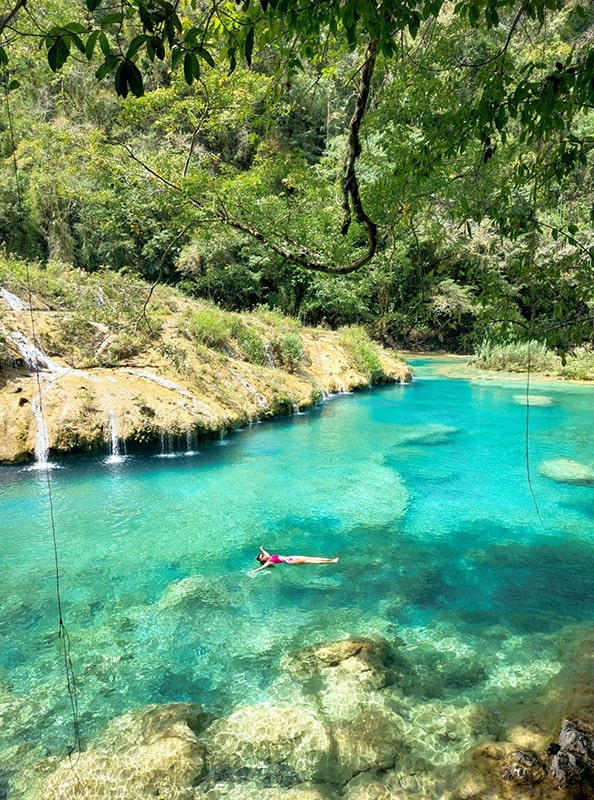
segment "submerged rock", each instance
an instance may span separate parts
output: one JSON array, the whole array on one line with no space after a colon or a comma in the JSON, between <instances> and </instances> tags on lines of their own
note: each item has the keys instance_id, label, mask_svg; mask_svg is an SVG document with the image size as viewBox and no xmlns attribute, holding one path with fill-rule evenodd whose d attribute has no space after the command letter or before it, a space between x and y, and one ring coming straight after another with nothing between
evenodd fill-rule
<instances>
[{"instance_id":1,"label":"submerged rock","mask_svg":"<svg viewBox=\"0 0 594 800\"><path fill-rule=\"evenodd\" d=\"M527 396L524 394L513 395L514 402L521 405L533 407L545 407L554 405L554 400L552 397L544 395L535 395L531 394Z\"/></svg>"},{"instance_id":2,"label":"submerged rock","mask_svg":"<svg viewBox=\"0 0 594 800\"><path fill-rule=\"evenodd\" d=\"M148 797L162 796L174 800L193 800L195 785L205 773L205 749L190 726L199 726L202 715L200 707L182 703L165 706L154 706L131 712L113 721L96 740L92 749L62 761L55 772L47 778L38 800L113 800L120 798L127 800L144 800Z\"/></svg>"},{"instance_id":3,"label":"submerged rock","mask_svg":"<svg viewBox=\"0 0 594 800\"><path fill-rule=\"evenodd\" d=\"M335 770L332 765L333 742L325 725L310 709L291 706L263 704L238 709L227 718L214 721L201 738L208 752L210 774L235 774L245 768L255 769L285 764L293 770L301 782L312 780L327 780L335 778Z\"/></svg>"},{"instance_id":4,"label":"submerged rock","mask_svg":"<svg viewBox=\"0 0 594 800\"><path fill-rule=\"evenodd\" d=\"M445 443L455 434L460 431L455 427L437 423L422 425L402 425L395 435L395 440L398 445L433 445Z\"/></svg>"},{"instance_id":5,"label":"submerged rock","mask_svg":"<svg viewBox=\"0 0 594 800\"><path fill-rule=\"evenodd\" d=\"M594 486L594 467L580 463L571 459L563 458L544 461L539 467L539 471L542 475L558 482L580 485L590 485Z\"/></svg>"},{"instance_id":6,"label":"submerged rock","mask_svg":"<svg viewBox=\"0 0 594 800\"><path fill-rule=\"evenodd\" d=\"M311 782L305 783L286 789L279 787L263 787L259 782L251 782L239 783L232 781L228 782L218 782L205 790L202 786L196 790L194 800L338 800L339 794L333 788L323 784L318 784Z\"/></svg>"},{"instance_id":7,"label":"submerged rock","mask_svg":"<svg viewBox=\"0 0 594 800\"><path fill-rule=\"evenodd\" d=\"M175 608L180 605L195 606L220 606L229 603L229 595L220 585L200 575L191 575L169 584L157 602L158 606L164 609Z\"/></svg>"},{"instance_id":8,"label":"submerged rock","mask_svg":"<svg viewBox=\"0 0 594 800\"><path fill-rule=\"evenodd\" d=\"M310 680L317 675L328 675L329 671L342 670L356 676L359 681L367 687L377 689L382 688L394 682L397 657L385 640L362 637L358 637L340 641L321 644L303 648L283 658L283 667L295 677Z\"/></svg>"}]
</instances>

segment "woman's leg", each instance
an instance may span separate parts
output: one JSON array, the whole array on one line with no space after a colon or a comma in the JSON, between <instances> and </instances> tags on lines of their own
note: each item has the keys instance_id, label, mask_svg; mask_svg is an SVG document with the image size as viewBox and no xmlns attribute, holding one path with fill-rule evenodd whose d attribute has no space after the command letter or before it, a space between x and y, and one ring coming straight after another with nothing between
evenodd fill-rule
<instances>
[{"instance_id":1,"label":"woman's leg","mask_svg":"<svg viewBox=\"0 0 594 800\"><path fill-rule=\"evenodd\" d=\"M285 558L285 562L291 564L313 564L330 563L334 563L338 562L339 558L331 558L315 557L301 556L297 555L295 556L289 556Z\"/></svg>"}]
</instances>

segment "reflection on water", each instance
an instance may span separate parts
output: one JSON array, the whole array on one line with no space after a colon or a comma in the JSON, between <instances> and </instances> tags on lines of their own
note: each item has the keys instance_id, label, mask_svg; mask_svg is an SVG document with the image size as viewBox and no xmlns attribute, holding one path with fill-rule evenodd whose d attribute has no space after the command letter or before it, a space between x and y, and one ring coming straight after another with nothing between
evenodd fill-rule
<instances>
[{"instance_id":1,"label":"reflection on water","mask_svg":"<svg viewBox=\"0 0 594 800\"><path fill-rule=\"evenodd\" d=\"M408 665L401 678L411 716L423 727L427 741L437 735L437 717L460 715L465 704L499 703L500 712L534 698L560 669L567 644L594 616L593 486L558 479L538 471L542 462L566 460L592 467L591 388L549 383L537 392L548 399L530 406L529 462L541 523L526 479L526 407L520 382L450 380L421 365L415 383L331 400L309 414L249 428L183 457L160 459L130 456L114 470L99 460L71 459L51 475L60 561L63 614L71 639L83 737L134 706L193 699L215 714L228 714L235 706L264 700L278 677L281 655L307 644L373 632L397 643ZM54 566L46 485L32 473L6 467L0 471L0 541L3 575L0 593L0 698L11 713L0 733L2 749L33 739L52 751L69 746L70 722L57 634ZM313 567L277 567L247 578L260 544L274 552L340 556L340 563Z\"/></svg>"}]
</instances>

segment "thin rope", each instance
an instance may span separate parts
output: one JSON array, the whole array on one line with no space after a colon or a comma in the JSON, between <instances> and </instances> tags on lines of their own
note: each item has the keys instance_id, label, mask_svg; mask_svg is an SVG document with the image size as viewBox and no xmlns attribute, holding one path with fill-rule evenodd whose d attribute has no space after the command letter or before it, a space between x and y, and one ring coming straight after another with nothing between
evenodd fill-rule
<instances>
[{"instance_id":1,"label":"thin rope","mask_svg":"<svg viewBox=\"0 0 594 800\"><path fill-rule=\"evenodd\" d=\"M530 245L530 273L530 316L528 328L528 356L526 388L525 440L525 457L527 484L538 519L542 528L546 530L543 518L541 514L532 480L530 453L530 386L532 363L532 338L534 327L534 300L535 296L534 285L534 265L536 245L537 192L537 179L535 175L532 191L532 227Z\"/></svg>"},{"instance_id":2,"label":"thin rope","mask_svg":"<svg viewBox=\"0 0 594 800\"><path fill-rule=\"evenodd\" d=\"M525 458L527 481L530 494L540 523L543 529L547 530L542 517L534 488L531 475L530 446L529 433L530 435L530 389L531 367L531 355L532 339L528 340L528 359L526 385L526 394L525 437Z\"/></svg>"},{"instance_id":3,"label":"thin rope","mask_svg":"<svg viewBox=\"0 0 594 800\"><path fill-rule=\"evenodd\" d=\"M71 656L71 647L70 638L63 617L62 601L60 581L60 568L50 467L46 464L40 466L44 471L47 492L55 574L55 587L58 617L58 637L60 642L66 679L67 691L71 708L73 728L73 743L68 752L69 758L74 752L81 753L81 742L76 681ZM38 354L39 352L37 335L33 310L33 294L28 260L26 263L26 282L32 340L34 347L34 371L39 401L39 414L44 430L46 430L42 393L42 387ZM8 80L5 70L4 75L5 103L12 150L12 157L19 215L22 220L24 206L23 202L17 161L14 129L9 100Z\"/></svg>"}]
</instances>

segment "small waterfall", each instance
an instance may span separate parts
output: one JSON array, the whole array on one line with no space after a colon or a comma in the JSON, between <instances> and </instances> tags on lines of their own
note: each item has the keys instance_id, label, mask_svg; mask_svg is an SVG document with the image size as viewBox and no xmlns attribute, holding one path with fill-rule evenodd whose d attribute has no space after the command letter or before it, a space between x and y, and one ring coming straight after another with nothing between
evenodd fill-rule
<instances>
[{"instance_id":1,"label":"small waterfall","mask_svg":"<svg viewBox=\"0 0 594 800\"><path fill-rule=\"evenodd\" d=\"M6 301L10 308L14 312L19 312L26 311L30 308L19 297L10 292L4 288L0 288L0 296Z\"/></svg>"},{"instance_id":2,"label":"small waterfall","mask_svg":"<svg viewBox=\"0 0 594 800\"><path fill-rule=\"evenodd\" d=\"M197 448L197 439L195 431L189 428L186 432L186 447L185 456L191 456L197 454L196 446Z\"/></svg>"},{"instance_id":3,"label":"small waterfall","mask_svg":"<svg viewBox=\"0 0 594 800\"><path fill-rule=\"evenodd\" d=\"M54 469L57 465L49 461L49 441L47 429L42 411L42 406L41 399L38 395L33 401L31 405L37 424L37 432L35 446L35 462L29 469L33 470Z\"/></svg>"},{"instance_id":4,"label":"small waterfall","mask_svg":"<svg viewBox=\"0 0 594 800\"><path fill-rule=\"evenodd\" d=\"M166 458L172 458L176 456L174 445L173 437L171 433L167 431L161 430L160 433L160 452L157 457Z\"/></svg>"},{"instance_id":5,"label":"small waterfall","mask_svg":"<svg viewBox=\"0 0 594 800\"><path fill-rule=\"evenodd\" d=\"M123 444L120 440L117 429L117 421L115 413L112 409L109 414L110 446L111 451L109 456L106 459L106 463L120 463L125 460L125 454L121 454L121 444Z\"/></svg>"},{"instance_id":6,"label":"small waterfall","mask_svg":"<svg viewBox=\"0 0 594 800\"><path fill-rule=\"evenodd\" d=\"M62 372L67 371L65 367L50 359L34 344L28 340L26 336L18 331L14 331L7 334L8 338L15 344L23 359L26 368L32 371L43 370L53 372Z\"/></svg>"}]
</instances>

